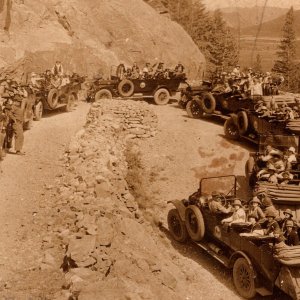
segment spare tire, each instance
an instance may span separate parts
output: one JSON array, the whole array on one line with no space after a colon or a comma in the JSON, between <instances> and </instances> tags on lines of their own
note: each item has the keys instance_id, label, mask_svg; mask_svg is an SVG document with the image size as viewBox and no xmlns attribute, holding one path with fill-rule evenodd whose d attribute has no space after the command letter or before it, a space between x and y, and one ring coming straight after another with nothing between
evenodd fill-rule
<instances>
[{"instance_id":1,"label":"spare tire","mask_svg":"<svg viewBox=\"0 0 300 300\"><path fill-rule=\"evenodd\" d=\"M216 109L216 101L214 97L211 93L204 93L202 97L202 108L204 112L208 114L212 114Z\"/></svg>"},{"instance_id":2,"label":"spare tire","mask_svg":"<svg viewBox=\"0 0 300 300\"><path fill-rule=\"evenodd\" d=\"M112 99L112 94L110 90L106 89L102 89L98 91L97 91L94 98L95 98L95 101L98 101L102 99Z\"/></svg>"},{"instance_id":3,"label":"spare tire","mask_svg":"<svg viewBox=\"0 0 300 300\"><path fill-rule=\"evenodd\" d=\"M54 109L55 109L58 103L59 98L58 94L58 90L53 88L53 89L50 90L47 97L47 103L49 107L49 108Z\"/></svg>"},{"instance_id":4,"label":"spare tire","mask_svg":"<svg viewBox=\"0 0 300 300\"><path fill-rule=\"evenodd\" d=\"M244 135L247 132L249 124L248 119L247 113L244 111L239 111L237 115L237 122L239 133L240 135Z\"/></svg>"},{"instance_id":5,"label":"spare tire","mask_svg":"<svg viewBox=\"0 0 300 300\"><path fill-rule=\"evenodd\" d=\"M168 90L164 88L159 88L154 94L154 102L158 105L164 105L168 104L168 103L170 99L170 94Z\"/></svg>"},{"instance_id":6,"label":"spare tire","mask_svg":"<svg viewBox=\"0 0 300 300\"><path fill-rule=\"evenodd\" d=\"M125 97L129 97L133 95L134 91L134 85L132 81L127 79L123 79L118 85L118 91L121 96Z\"/></svg>"},{"instance_id":7,"label":"spare tire","mask_svg":"<svg viewBox=\"0 0 300 300\"><path fill-rule=\"evenodd\" d=\"M197 242L202 240L204 236L205 232L205 227L204 220L202 214L200 210L197 206L193 205L191 205L186 208L185 215L185 222L187 231L192 240L197 241Z\"/></svg>"}]
</instances>

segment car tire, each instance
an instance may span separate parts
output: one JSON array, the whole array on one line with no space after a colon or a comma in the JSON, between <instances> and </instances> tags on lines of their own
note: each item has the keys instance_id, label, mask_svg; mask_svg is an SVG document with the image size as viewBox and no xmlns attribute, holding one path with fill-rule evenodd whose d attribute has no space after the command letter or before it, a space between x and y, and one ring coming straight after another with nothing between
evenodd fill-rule
<instances>
[{"instance_id":1,"label":"car tire","mask_svg":"<svg viewBox=\"0 0 300 300\"><path fill-rule=\"evenodd\" d=\"M194 100L192 100L188 102L186 106L186 110L189 117L194 118L201 118L203 115L202 107Z\"/></svg>"},{"instance_id":2,"label":"car tire","mask_svg":"<svg viewBox=\"0 0 300 300\"><path fill-rule=\"evenodd\" d=\"M40 101L35 105L34 112L34 120L36 121L40 121L42 117L43 113L43 105L42 101Z\"/></svg>"},{"instance_id":3,"label":"car tire","mask_svg":"<svg viewBox=\"0 0 300 300\"><path fill-rule=\"evenodd\" d=\"M58 94L58 90L56 89L51 89L48 94L47 98L47 102L50 109L55 109L57 106L59 98Z\"/></svg>"},{"instance_id":4,"label":"car tire","mask_svg":"<svg viewBox=\"0 0 300 300\"><path fill-rule=\"evenodd\" d=\"M231 117L225 121L224 128L224 132L226 137L230 139L235 140L239 139L239 137L240 137L238 128L233 119Z\"/></svg>"},{"instance_id":5,"label":"car tire","mask_svg":"<svg viewBox=\"0 0 300 300\"><path fill-rule=\"evenodd\" d=\"M247 113L244 111L239 111L237 115L237 121L239 133L240 135L244 135L247 132L249 124Z\"/></svg>"},{"instance_id":6,"label":"car tire","mask_svg":"<svg viewBox=\"0 0 300 300\"><path fill-rule=\"evenodd\" d=\"M118 90L119 94L123 97L131 97L133 95L134 91L134 85L132 81L127 79L123 79L118 85Z\"/></svg>"},{"instance_id":7,"label":"car tire","mask_svg":"<svg viewBox=\"0 0 300 300\"><path fill-rule=\"evenodd\" d=\"M164 88L159 88L154 94L154 100L155 104L160 105L165 105L169 103L170 98L170 94L168 90Z\"/></svg>"},{"instance_id":8,"label":"car tire","mask_svg":"<svg viewBox=\"0 0 300 300\"><path fill-rule=\"evenodd\" d=\"M216 101L214 97L211 93L204 93L202 97L202 108L205 113L210 114L214 113L214 112L216 109Z\"/></svg>"},{"instance_id":9,"label":"car tire","mask_svg":"<svg viewBox=\"0 0 300 300\"><path fill-rule=\"evenodd\" d=\"M98 91L97 91L95 95L95 101L98 101L104 99L112 99L112 94L110 90L106 89L102 89Z\"/></svg>"},{"instance_id":10,"label":"car tire","mask_svg":"<svg viewBox=\"0 0 300 300\"><path fill-rule=\"evenodd\" d=\"M200 210L197 206L193 205L191 205L186 208L185 215L185 223L187 231L192 240L198 242L202 240L204 236L205 232L205 227L204 220L202 214Z\"/></svg>"},{"instance_id":11,"label":"car tire","mask_svg":"<svg viewBox=\"0 0 300 300\"><path fill-rule=\"evenodd\" d=\"M255 283L254 276L254 272L252 268L250 266L248 262L244 257L239 257L235 262L233 268L233 280L235 287L237 291L243 298L247 299L251 299L255 297L256 293Z\"/></svg>"},{"instance_id":12,"label":"car tire","mask_svg":"<svg viewBox=\"0 0 300 300\"><path fill-rule=\"evenodd\" d=\"M175 240L182 243L186 241L188 237L187 229L186 228L185 224L181 219L179 213L177 209L171 209L168 213L167 219L168 225L169 230L171 234L174 239Z\"/></svg>"}]
</instances>

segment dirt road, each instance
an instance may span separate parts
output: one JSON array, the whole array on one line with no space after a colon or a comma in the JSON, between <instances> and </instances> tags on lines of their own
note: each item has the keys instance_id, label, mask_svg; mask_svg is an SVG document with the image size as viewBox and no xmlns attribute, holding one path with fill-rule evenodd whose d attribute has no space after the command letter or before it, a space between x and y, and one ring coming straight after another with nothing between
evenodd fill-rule
<instances>
[{"instance_id":1,"label":"dirt road","mask_svg":"<svg viewBox=\"0 0 300 300\"><path fill-rule=\"evenodd\" d=\"M75 111L67 113L57 111L47 115L38 122L34 122L33 128L25 133L25 156L7 155L2 165L3 172L0 176L0 241L0 295L11 295L12 290L15 299L29 299L34 289L43 289L39 282L24 279L30 275L30 271L38 268L41 257L41 241L45 236L45 231L40 226L47 226L42 219L51 200L45 192L45 188L53 186L57 174L63 171L60 157L64 152L64 148L71 138L84 124L89 105L81 102ZM32 286L28 286L28 280Z\"/></svg>"}]
</instances>

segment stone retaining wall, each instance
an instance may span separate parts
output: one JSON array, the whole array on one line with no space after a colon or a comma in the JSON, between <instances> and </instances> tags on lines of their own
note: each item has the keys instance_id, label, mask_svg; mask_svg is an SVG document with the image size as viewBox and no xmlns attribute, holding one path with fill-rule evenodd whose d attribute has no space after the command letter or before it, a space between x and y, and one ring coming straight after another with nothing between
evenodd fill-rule
<instances>
[{"instance_id":1,"label":"stone retaining wall","mask_svg":"<svg viewBox=\"0 0 300 300\"><path fill-rule=\"evenodd\" d=\"M64 257L59 263L65 274L66 283L63 290L55 295L54 299L131 299L174 299L177 282L175 276L167 263L161 263L166 261L151 234L153 230L142 217L136 202L129 190L126 178L128 168L125 156L125 152L128 138L144 138L155 134L157 118L146 103L111 101L101 101L93 104L87 117L87 125L72 140L64 157L67 170L60 178L55 192L56 196L53 200L55 208L55 213L48 225L48 230L52 233L52 237L44 240L43 248L48 250L42 263L42 268L53 267L54 259L46 244L50 241L58 248L64 249Z\"/></svg>"}]
</instances>

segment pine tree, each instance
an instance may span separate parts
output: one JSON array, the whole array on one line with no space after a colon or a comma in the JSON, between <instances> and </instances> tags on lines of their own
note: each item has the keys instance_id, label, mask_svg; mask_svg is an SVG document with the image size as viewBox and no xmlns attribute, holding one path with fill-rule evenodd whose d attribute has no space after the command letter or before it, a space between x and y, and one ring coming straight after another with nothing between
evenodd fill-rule
<instances>
[{"instance_id":1,"label":"pine tree","mask_svg":"<svg viewBox=\"0 0 300 300\"><path fill-rule=\"evenodd\" d=\"M294 27L294 11L292 6L288 12L287 11L285 22L282 29L283 33L283 36L279 45L277 53L277 59L274 64L272 71L281 74L285 77L285 85L290 89L291 80L291 76L295 67L295 60L296 48L295 43L296 39Z\"/></svg>"},{"instance_id":2,"label":"pine tree","mask_svg":"<svg viewBox=\"0 0 300 300\"><path fill-rule=\"evenodd\" d=\"M262 64L261 55L258 53L256 56L256 61L254 63L253 67L253 71L258 72L256 73L261 73L262 71Z\"/></svg>"}]
</instances>

